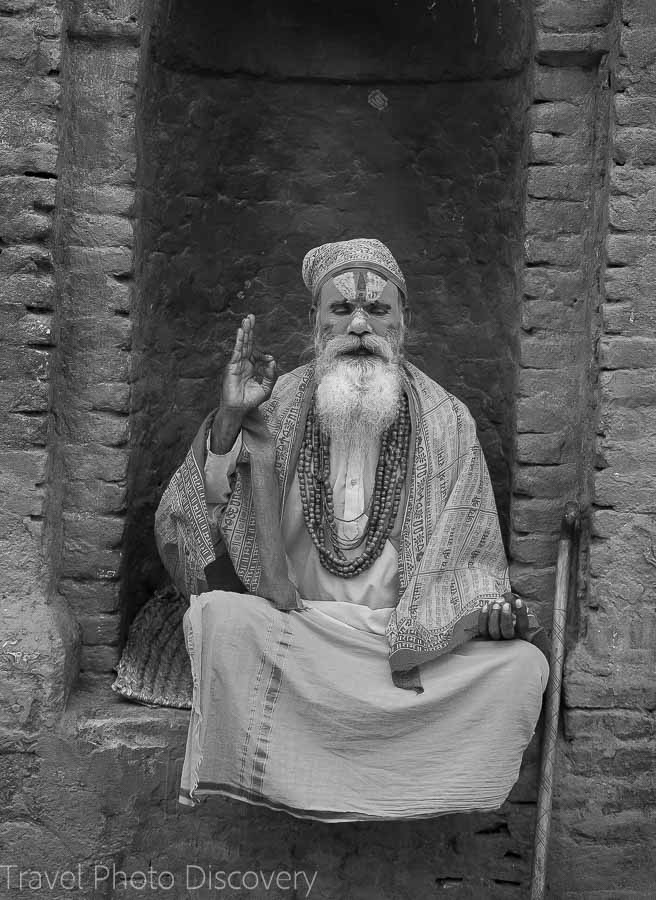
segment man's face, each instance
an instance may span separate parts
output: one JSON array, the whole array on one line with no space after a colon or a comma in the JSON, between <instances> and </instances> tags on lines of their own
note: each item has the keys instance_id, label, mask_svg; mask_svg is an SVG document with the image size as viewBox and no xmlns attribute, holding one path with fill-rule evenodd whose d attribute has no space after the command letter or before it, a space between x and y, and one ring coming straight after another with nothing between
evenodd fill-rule
<instances>
[{"instance_id":1,"label":"man's face","mask_svg":"<svg viewBox=\"0 0 656 900\"><path fill-rule=\"evenodd\" d=\"M384 429L390 426L398 413L401 390L400 354L403 336L403 314L399 292L395 285L377 274L361 268L348 270L333 277L321 289L316 311L315 358L317 386L316 406L320 421L331 436L331 442L349 454L367 452L377 445Z\"/></svg>"},{"instance_id":2,"label":"man's face","mask_svg":"<svg viewBox=\"0 0 656 900\"><path fill-rule=\"evenodd\" d=\"M348 270L330 279L322 286L316 310L316 326L319 346L325 347L327 343L338 337L344 348L343 356L378 354L376 347L382 339L398 348L402 330L403 316L400 294L396 286L376 273L361 268ZM369 342L368 335L375 339Z\"/></svg>"}]
</instances>

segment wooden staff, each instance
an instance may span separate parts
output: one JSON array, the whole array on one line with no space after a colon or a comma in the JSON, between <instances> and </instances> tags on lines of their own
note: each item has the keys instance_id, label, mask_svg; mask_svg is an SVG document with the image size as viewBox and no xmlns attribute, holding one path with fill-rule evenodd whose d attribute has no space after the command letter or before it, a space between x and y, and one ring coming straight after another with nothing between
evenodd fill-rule
<instances>
[{"instance_id":1,"label":"wooden staff","mask_svg":"<svg viewBox=\"0 0 656 900\"><path fill-rule=\"evenodd\" d=\"M567 607L572 583L576 583L572 570L572 563L575 558L580 520L580 510L577 503L568 502L564 511L558 548L553 616L550 674L546 691L543 739L531 883L531 900L542 900L545 896L546 868L551 822L553 783L565 646Z\"/></svg>"}]
</instances>

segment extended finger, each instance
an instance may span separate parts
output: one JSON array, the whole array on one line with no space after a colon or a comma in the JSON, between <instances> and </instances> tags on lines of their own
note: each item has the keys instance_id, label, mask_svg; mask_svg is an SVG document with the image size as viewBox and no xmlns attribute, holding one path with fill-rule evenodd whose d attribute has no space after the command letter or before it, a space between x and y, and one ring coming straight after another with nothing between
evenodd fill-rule
<instances>
[{"instance_id":1,"label":"extended finger","mask_svg":"<svg viewBox=\"0 0 656 900\"><path fill-rule=\"evenodd\" d=\"M482 637L488 637L489 606L488 602L479 610L478 625L478 634Z\"/></svg>"},{"instance_id":2,"label":"extended finger","mask_svg":"<svg viewBox=\"0 0 656 900\"><path fill-rule=\"evenodd\" d=\"M253 349L253 334L254 316L250 314L242 320L242 326L244 334L244 340L243 355L245 359L250 359Z\"/></svg>"},{"instance_id":3,"label":"extended finger","mask_svg":"<svg viewBox=\"0 0 656 900\"><path fill-rule=\"evenodd\" d=\"M513 613L511 605L509 602L504 602L500 614L500 630L502 638L508 640L514 637L514 633Z\"/></svg>"},{"instance_id":4,"label":"extended finger","mask_svg":"<svg viewBox=\"0 0 656 900\"><path fill-rule=\"evenodd\" d=\"M499 640L501 636L500 629L500 617L501 607L499 603L496 602L492 604L489 615L488 630L489 636L494 640Z\"/></svg>"},{"instance_id":5,"label":"extended finger","mask_svg":"<svg viewBox=\"0 0 656 900\"><path fill-rule=\"evenodd\" d=\"M530 629L528 608L524 602L519 597L515 601L516 628L516 632L519 637L526 639Z\"/></svg>"},{"instance_id":6,"label":"extended finger","mask_svg":"<svg viewBox=\"0 0 656 900\"><path fill-rule=\"evenodd\" d=\"M237 331L235 342L230 362L234 364L240 362L243 357L244 335L243 328L240 326Z\"/></svg>"}]
</instances>

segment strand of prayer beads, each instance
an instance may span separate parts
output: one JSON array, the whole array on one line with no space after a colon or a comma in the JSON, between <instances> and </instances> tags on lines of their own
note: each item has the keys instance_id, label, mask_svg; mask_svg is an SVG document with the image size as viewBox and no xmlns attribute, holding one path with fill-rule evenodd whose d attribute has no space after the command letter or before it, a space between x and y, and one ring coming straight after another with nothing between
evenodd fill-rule
<instances>
[{"instance_id":1,"label":"strand of prayer beads","mask_svg":"<svg viewBox=\"0 0 656 900\"><path fill-rule=\"evenodd\" d=\"M347 559L335 538L337 533L335 520L333 490L330 481L330 452L329 437L321 428L313 403L308 413L297 469L304 520L313 543L317 549L322 566L333 574L347 578L353 577L368 569L381 554L396 519L406 473L411 430L411 422L407 397L403 395L397 419L383 432L376 470L367 526L356 545L365 543L362 553L354 559ZM327 532L333 548L327 546Z\"/></svg>"}]
</instances>

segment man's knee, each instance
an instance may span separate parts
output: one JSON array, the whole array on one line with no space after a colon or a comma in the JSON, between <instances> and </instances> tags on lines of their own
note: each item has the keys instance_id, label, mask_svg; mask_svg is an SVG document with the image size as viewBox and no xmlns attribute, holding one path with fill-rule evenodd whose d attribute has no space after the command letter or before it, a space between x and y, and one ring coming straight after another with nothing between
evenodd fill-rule
<instances>
[{"instance_id":1,"label":"man's knee","mask_svg":"<svg viewBox=\"0 0 656 900\"><path fill-rule=\"evenodd\" d=\"M267 600L253 595L221 590L213 590L199 595L196 602L201 602L204 616L209 616L212 620L221 622L225 629L238 628L243 628L266 617L273 608Z\"/></svg>"}]
</instances>

